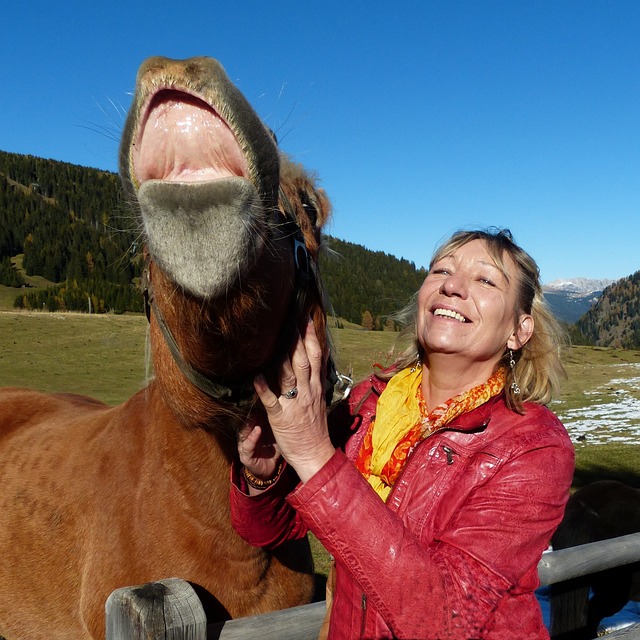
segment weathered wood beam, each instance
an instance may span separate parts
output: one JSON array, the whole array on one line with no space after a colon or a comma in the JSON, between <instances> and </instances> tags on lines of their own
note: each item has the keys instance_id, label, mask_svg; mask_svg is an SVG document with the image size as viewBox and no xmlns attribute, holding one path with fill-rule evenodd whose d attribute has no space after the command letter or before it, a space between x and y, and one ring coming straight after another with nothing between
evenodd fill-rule
<instances>
[{"instance_id":1,"label":"weathered wood beam","mask_svg":"<svg viewBox=\"0 0 640 640\"><path fill-rule=\"evenodd\" d=\"M192 587L184 580L173 578L138 586L118 589L111 594L106 603L106 640L207 640L206 618L201 602Z\"/></svg>"}]
</instances>

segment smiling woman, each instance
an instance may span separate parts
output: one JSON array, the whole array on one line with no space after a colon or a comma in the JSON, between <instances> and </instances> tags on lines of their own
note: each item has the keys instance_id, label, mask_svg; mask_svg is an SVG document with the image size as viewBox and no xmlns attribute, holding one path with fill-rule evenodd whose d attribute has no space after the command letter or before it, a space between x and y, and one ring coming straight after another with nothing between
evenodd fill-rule
<instances>
[{"instance_id":1,"label":"smiling woman","mask_svg":"<svg viewBox=\"0 0 640 640\"><path fill-rule=\"evenodd\" d=\"M560 347L567 343L566 333L546 304L542 291L536 262L522 249L516 245L508 231L489 233L482 231L469 231L456 234L436 251L431 261L428 275L417 296L408 307L398 314L399 320L415 333L412 346L399 358L404 367L420 357L430 337L419 338L420 327L429 320L429 315L440 316L457 315L450 307L468 308L469 317L460 314L465 321L476 326L464 326L471 332L484 330L490 335L497 327L487 326L488 314L496 314L496 308L489 300L503 307L505 318L504 335L495 348L493 360L499 351L506 377L505 394L508 405L518 410L525 400L546 404L558 394L564 371L560 358ZM437 291L434 299L439 301L432 310L420 308L420 297L424 298L434 287ZM471 354L463 349L459 355L463 360Z\"/></svg>"},{"instance_id":2,"label":"smiling woman","mask_svg":"<svg viewBox=\"0 0 640 640\"><path fill-rule=\"evenodd\" d=\"M497 363L505 353L505 347L512 352L522 348L529 339L533 330L533 318L529 313L517 312L518 278L509 278L509 273L517 273L512 259L508 255L503 258L504 272L494 261L484 240L475 239L444 255L434 262L418 294L418 313L417 320L420 343L430 363L431 380L424 390L427 406L437 406L449 398L488 380L494 371ZM435 361L446 356L446 374L454 386L433 381L433 375L440 370Z\"/></svg>"},{"instance_id":3,"label":"smiling woman","mask_svg":"<svg viewBox=\"0 0 640 640\"><path fill-rule=\"evenodd\" d=\"M459 233L437 251L427 276L412 306L403 313L414 341L390 369L359 383L348 398L328 416L321 399L322 352L310 326L280 370L279 389L297 388L297 396L277 395L261 378L255 383L270 422L244 426L239 443L240 465L233 470L232 510L235 528L250 543L271 548L312 531L336 560L329 586L328 638L512 639L516 627L520 637L541 640L548 637L534 592L538 585L537 564L563 514L573 474L573 447L561 422L542 404L551 396L562 368L559 359L560 328L544 305L536 264L504 231Z\"/></svg>"}]
</instances>

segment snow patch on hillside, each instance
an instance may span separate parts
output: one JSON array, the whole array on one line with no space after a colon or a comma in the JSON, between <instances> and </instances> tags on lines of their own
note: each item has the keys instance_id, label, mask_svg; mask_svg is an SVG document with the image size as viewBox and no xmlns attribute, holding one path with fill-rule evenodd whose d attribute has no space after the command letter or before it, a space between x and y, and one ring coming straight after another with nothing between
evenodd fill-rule
<instances>
[{"instance_id":1,"label":"snow patch on hillside","mask_svg":"<svg viewBox=\"0 0 640 640\"><path fill-rule=\"evenodd\" d=\"M583 442L593 445L616 442L636 445L640 443L640 377L614 378L594 391L584 393L590 399L587 405L578 409L563 410L560 402L553 402L551 407L563 423L574 442ZM640 371L640 363L629 363L623 366Z\"/></svg>"}]
</instances>

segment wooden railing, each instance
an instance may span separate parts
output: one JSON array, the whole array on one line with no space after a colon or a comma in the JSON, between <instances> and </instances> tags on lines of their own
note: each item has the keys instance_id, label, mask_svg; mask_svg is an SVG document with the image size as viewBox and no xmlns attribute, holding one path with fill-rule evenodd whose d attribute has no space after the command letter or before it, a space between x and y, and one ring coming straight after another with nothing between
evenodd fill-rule
<instances>
[{"instance_id":1,"label":"wooden railing","mask_svg":"<svg viewBox=\"0 0 640 640\"><path fill-rule=\"evenodd\" d=\"M205 613L195 592L187 582L174 578L136 587L121 588L113 592L106 603L106 640L315 640L324 617L325 605L321 602L250 617L241 618L207 626ZM622 537L556 551L544 554L538 566L541 585L547 585L610 568L640 561L640 532ZM640 640L640 624L607 635L607 640Z\"/></svg>"}]
</instances>

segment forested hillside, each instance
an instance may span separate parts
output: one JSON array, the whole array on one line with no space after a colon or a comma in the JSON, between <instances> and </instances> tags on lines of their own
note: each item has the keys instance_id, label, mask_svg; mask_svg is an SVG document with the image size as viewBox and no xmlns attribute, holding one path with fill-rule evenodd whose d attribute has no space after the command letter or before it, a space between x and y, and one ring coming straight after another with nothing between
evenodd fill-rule
<instances>
[{"instance_id":1,"label":"forested hillside","mask_svg":"<svg viewBox=\"0 0 640 640\"><path fill-rule=\"evenodd\" d=\"M36 157L0 152L0 285L16 288L16 307L27 308L104 312L142 311L141 294L135 285L140 274L140 256L132 221L119 197L120 183L116 174ZM326 242L328 249L321 257L321 271L333 312L346 320L373 329L392 328L387 316L406 304L424 279L424 270L416 270L414 264L380 252L372 252L358 245L327 237ZM26 283L13 263L21 264L26 276L40 276L52 285L47 288L19 288Z\"/></svg>"},{"instance_id":2,"label":"forested hillside","mask_svg":"<svg viewBox=\"0 0 640 640\"><path fill-rule=\"evenodd\" d=\"M16 303L17 307L80 310L87 310L89 298L95 311L142 311L139 294L133 285L134 279L140 275L139 259L135 250L135 233L126 230L126 219L118 202L119 180L116 174L35 157L0 152L0 284L11 287L22 283L20 276L11 266L9 258L21 255L24 272L29 276L36 275L58 285L47 290L31 291L25 287Z\"/></svg>"},{"instance_id":3,"label":"forested hillside","mask_svg":"<svg viewBox=\"0 0 640 640\"><path fill-rule=\"evenodd\" d=\"M585 337L587 342L598 346L640 349L640 270L629 277L621 279L611 286L605 288L599 300L576 324L577 329Z\"/></svg>"},{"instance_id":4,"label":"forested hillside","mask_svg":"<svg viewBox=\"0 0 640 640\"><path fill-rule=\"evenodd\" d=\"M135 223L120 199L120 183L117 174L60 162L0 151L0 286L15 292L15 306L19 308L103 312L143 312L142 299L137 283L141 274L141 262ZM321 256L320 269L333 314L368 329L395 329L389 316L405 305L420 286L426 274L411 262L328 236L324 241L327 249ZM640 276L639 272L605 289L600 301L571 328L573 342L640 349Z\"/></svg>"},{"instance_id":5,"label":"forested hillside","mask_svg":"<svg viewBox=\"0 0 640 640\"><path fill-rule=\"evenodd\" d=\"M320 262L320 268L330 302L336 315L371 329L394 328L389 316L407 304L414 293L418 290L426 275L425 269L416 269L415 263L381 252L371 251L362 246L327 236L325 242L327 249L322 255Z\"/></svg>"}]
</instances>

